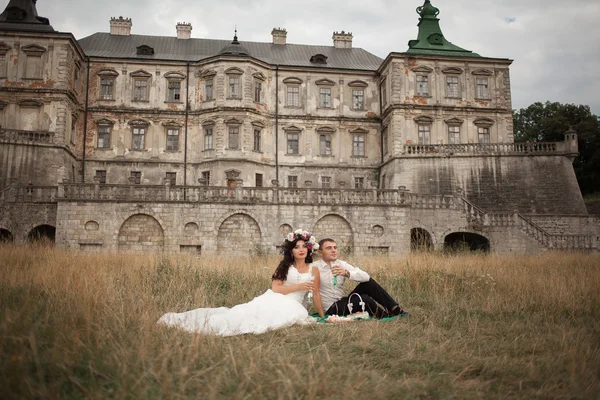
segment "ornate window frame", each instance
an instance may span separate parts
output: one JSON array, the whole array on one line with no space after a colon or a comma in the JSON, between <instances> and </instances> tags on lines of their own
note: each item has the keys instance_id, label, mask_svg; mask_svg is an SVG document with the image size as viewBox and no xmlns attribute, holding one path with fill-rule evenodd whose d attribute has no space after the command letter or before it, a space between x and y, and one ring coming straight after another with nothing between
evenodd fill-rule
<instances>
[{"instance_id":1,"label":"ornate window frame","mask_svg":"<svg viewBox=\"0 0 600 400\"><path fill-rule=\"evenodd\" d=\"M227 79L227 100L243 100L243 76L244 72L242 69L235 67L229 67L225 72ZM233 79L237 79L237 81L233 81Z\"/></svg>"},{"instance_id":2,"label":"ornate window frame","mask_svg":"<svg viewBox=\"0 0 600 400\"><path fill-rule=\"evenodd\" d=\"M183 103L182 95L183 89L182 82L186 79L186 75L178 71L170 71L164 74L164 78L166 79L166 96L165 103L176 103L180 104ZM176 87L171 88L171 86L176 84L180 85L179 86L179 92L176 91ZM173 95L171 98L171 93ZM173 90L173 92L170 91Z\"/></svg>"},{"instance_id":3,"label":"ornate window frame","mask_svg":"<svg viewBox=\"0 0 600 400\"><path fill-rule=\"evenodd\" d=\"M431 92L431 82L430 75L434 70L430 67L424 65L420 65L412 69L413 73L415 73L415 97L421 97L428 98L432 97ZM420 92L419 83L419 77L423 77L426 78L424 82L427 86L427 92Z\"/></svg>"},{"instance_id":4,"label":"ornate window frame","mask_svg":"<svg viewBox=\"0 0 600 400\"><path fill-rule=\"evenodd\" d=\"M131 101L136 102L150 102L150 88L151 84L152 74L144 70L140 69L130 73L131 81ZM136 82L145 82L145 90L144 99L136 98Z\"/></svg>"},{"instance_id":5,"label":"ornate window frame","mask_svg":"<svg viewBox=\"0 0 600 400\"><path fill-rule=\"evenodd\" d=\"M302 108L303 104L303 98L301 88L302 83L303 85L303 80L299 78L295 77L289 77L282 80L282 82L286 85L285 98L285 108ZM297 104L290 104L290 94L293 96L296 92L290 93L290 87L291 88L296 88L297 90Z\"/></svg>"}]
</instances>

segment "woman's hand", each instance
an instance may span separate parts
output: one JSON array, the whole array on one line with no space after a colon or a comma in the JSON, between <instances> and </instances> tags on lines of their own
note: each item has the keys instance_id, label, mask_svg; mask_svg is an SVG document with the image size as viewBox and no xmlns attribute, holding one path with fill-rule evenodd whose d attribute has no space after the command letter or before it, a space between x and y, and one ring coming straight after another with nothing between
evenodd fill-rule
<instances>
[{"instance_id":1,"label":"woman's hand","mask_svg":"<svg viewBox=\"0 0 600 400\"><path fill-rule=\"evenodd\" d=\"M296 285L297 287L296 291L312 291L314 287L314 283L312 281L308 281L306 282L300 283Z\"/></svg>"}]
</instances>

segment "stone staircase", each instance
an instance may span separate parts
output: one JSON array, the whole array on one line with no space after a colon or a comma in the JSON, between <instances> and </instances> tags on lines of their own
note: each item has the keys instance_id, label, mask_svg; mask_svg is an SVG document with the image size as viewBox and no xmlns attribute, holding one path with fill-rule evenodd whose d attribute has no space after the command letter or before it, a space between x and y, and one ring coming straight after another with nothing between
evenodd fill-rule
<instances>
[{"instance_id":1,"label":"stone staircase","mask_svg":"<svg viewBox=\"0 0 600 400\"><path fill-rule=\"evenodd\" d=\"M538 242L543 248L566 250L572 249L589 250L598 250L597 238L593 235L557 235L549 233L522 214L516 211L512 213L494 212L486 212L463 197L458 197L463 205L463 212L466 214L468 222L474 225L485 226L511 226L516 227Z\"/></svg>"}]
</instances>

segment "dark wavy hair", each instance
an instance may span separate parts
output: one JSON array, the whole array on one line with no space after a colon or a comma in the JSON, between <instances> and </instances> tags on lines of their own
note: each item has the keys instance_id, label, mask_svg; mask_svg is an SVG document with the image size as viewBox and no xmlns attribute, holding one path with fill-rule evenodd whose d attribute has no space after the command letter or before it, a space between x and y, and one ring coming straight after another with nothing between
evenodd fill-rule
<instances>
[{"instance_id":1,"label":"dark wavy hair","mask_svg":"<svg viewBox=\"0 0 600 400\"><path fill-rule=\"evenodd\" d=\"M289 243L286 239L283 251L283 258L280 262L278 266L272 276L272 280L277 280L286 281L289 269L289 268L294 262L294 258L292 253L292 249L294 249L297 243L300 239L296 239ZM305 261L308 265L313 262L312 255L312 251L307 249L308 251Z\"/></svg>"}]
</instances>

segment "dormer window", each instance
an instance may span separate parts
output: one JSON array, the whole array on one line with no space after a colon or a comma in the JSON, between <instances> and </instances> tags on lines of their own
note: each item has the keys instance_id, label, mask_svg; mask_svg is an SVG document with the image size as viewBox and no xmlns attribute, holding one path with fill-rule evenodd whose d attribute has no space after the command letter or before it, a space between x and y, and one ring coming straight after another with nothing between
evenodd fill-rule
<instances>
[{"instance_id":1,"label":"dormer window","mask_svg":"<svg viewBox=\"0 0 600 400\"><path fill-rule=\"evenodd\" d=\"M147 45L142 45L137 47L137 55L146 56L153 56L154 54L154 49L151 47Z\"/></svg>"},{"instance_id":2,"label":"dormer window","mask_svg":"<svg viewBox=\"0 0 600 400\"><path fill-rule=\"evenodd\" d=\"M310 62L316 64L327 64L327 59L328 57L322 54L315 54L317 55L313 55L310 59Z\"/></svg>"}]
</instances>

